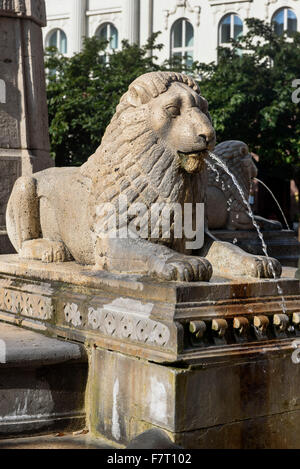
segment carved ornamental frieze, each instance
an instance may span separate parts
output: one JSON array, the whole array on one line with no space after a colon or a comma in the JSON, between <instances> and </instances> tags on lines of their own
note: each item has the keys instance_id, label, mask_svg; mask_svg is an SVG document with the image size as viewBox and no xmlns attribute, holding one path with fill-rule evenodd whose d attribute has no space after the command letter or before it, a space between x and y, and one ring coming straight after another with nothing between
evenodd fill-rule
<instances>
[{"instance_id":1,"label":"carved ornamental frieze","mask_svg":"<svg viewBox=\"0 0 300 469\"><path fill-rule=\"evenodd\" d=\"M279 349L290 350L294 343L299 342L300 333L299 281L290 279L281 281L281 287L285 294L284 310L276 292L276 281L266 281L262 287L264 294L255 284L231 285L231 291L237 291L233 298L229 291L214 284L207 287L204 283L195 287L194 294L190 286L183 290L179 288L175 300L174 293L177 287L170 286L167 294L165 290L167 284L156 284L156 290L161 287L166 299L158 301L154 286L147 291L134 291L128 296L120 291L121 284L113 286L109 296L102 288L100 279L99 288L84 288L63 282L54 283L6 275L0 278L0 319L27 327L39 328L41 332L85 343L97 343L98 346L144 358L154 357L161 362L200 360L207 361L226 357L230 360L232 356L257 353L262 349L276 353ZM127 278L123 287L126 291L130 292L130 282ZM212 292L218 293L212 301L210 297ZM247 290L247 298L239 297L244 295Z\"/></svg>"},{"instance_id":2,"label":"carved ornamental frieze","mask_svg":"<svg viewBox=\"0 0 300 469\"><path fill-rule=\"evenodd\" d=\"M53 307L52 303L51 298L47 298L40 295L25 293L19 291L3 288L0 287L0 310L5 311L16 314L21 314L22 316L34 318L34 319L49 320L52 318L53 312Z\"/></svg>"}]
</instances>

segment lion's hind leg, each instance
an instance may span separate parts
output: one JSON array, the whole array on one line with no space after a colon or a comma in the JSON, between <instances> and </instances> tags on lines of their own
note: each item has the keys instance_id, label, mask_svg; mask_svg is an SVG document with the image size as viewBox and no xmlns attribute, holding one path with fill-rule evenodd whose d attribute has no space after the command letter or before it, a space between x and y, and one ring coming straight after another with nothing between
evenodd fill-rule
<instances>
[{"instance_id":1,"label":"lion's hind leg","mask_svg":"<svg viewBox=\"0 0 300 469\"><path fill-rule=\"evenodd\" d=\"M46 263L55 262L62 262L70 260L71 256L63 242L42 238L42 234L40 218L40 205L37 193L37 180L33 177L29 177L23 176L18 179L15 184L8 203L6 220L8 233L11 241L19 255L23 258L41 260Z\"/></svg>"},{"instance_id":2,"label":"lion's hind leg","mask_svg":"<svg viewBox=\"0 0 300 469\"><path fill-rule=\"evenodd\" d=\"M10 197L7 208L6 221L8 234L11 241L17 252L21 250L22 246L25 241L36 239L41 236L41 231L39 215L39 203L36 190L37 182L34 177L21 176L16 182Z\"/></svg>"}]
</instances>

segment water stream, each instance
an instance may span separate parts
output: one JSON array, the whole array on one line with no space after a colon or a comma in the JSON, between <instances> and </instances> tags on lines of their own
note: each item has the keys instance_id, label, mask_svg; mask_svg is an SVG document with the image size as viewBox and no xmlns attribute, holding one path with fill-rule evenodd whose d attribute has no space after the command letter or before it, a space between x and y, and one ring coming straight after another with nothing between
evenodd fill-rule
<instances>
[{"instance_id":1,"label":"water stream","mask_svg":"<svg viewBox=\"0 0 300 469\"><path fill-rule=\"evenodd\" d=\"M264 182L257 178L254 178L255 182L256 181L265 187L271 195L276 203L279 209L284 220L286 226L289 231L290 229L290 228L288 224L287 220L281 207L278 201L275 196L271 190Z\"/></svg>"},{"instance_id":2,"label":"water stream","mask_svg":"<svg viewBox=\"0 0 300 469\"><path fill-rule=\"evenodd\" d=\"M265 255L268 260L269 267L274 279L276 279L276 274L272 263L268 254L267 247L265 242L261 231L259 226L256 221L250 205L244 194L243 190L237 180L234 174L232 174L228 168L222 160L213 153L209 151L209 155L216 163L216 164L224 170L232 180L238 191L241 197L241 198L247 209L248 214L251 219L254 226L256 230L262 245L262 249ZM287 314L286 313L287 309L285 300L283 295L283 291L277 281L276 284L278 293L281 297L282 301L281 305L283 313ZM208 161L208 166L212 167L211 166Z\"/></svg>"}]
</instances>

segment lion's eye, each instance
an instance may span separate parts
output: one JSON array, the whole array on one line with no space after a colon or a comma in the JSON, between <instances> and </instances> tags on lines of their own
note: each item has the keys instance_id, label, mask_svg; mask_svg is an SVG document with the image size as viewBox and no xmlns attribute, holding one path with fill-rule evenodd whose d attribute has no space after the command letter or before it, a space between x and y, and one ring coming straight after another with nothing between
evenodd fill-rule
<instances>
[{"instance_id":1,"label":"lion's eye","mask_svg":"<svg viewBox=\"0 0 300 469\"><path fill-rule=\"evenodd\" d=\"M175 117L179 115L180 114L180 110L179 107L175 106L170 106L166 108L167 112L171 117Z\"/></svg>"}]
</instances>

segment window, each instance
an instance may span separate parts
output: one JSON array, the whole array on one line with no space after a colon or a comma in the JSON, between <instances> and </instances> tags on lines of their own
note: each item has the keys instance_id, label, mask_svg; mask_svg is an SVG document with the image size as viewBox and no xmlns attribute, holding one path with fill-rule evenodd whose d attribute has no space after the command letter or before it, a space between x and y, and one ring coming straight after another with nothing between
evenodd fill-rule
<instances>
[{"instance_id":1,"label":"window","mask_svg":"<svg viewBox=\"0 0 300 469\"><path fill-rule=\"evenodd\" d=\"M114 50L118 48L118 31L115 26L111 23L105 23L98 29L97 34L100 38L109 41L106 49L106 53L104 55L106 63L107 62L109 61L109 56L113 51Z\"/></svg>"},{"instance_id":2,"label":"window","mask_svg":"<svg viewBox=\"0 0 300 469\"><path fill-rule=\"evenodd\" d=\"M189 21L185 19L178 19L173 25L171 31L171 57L177 57L181 59L182 63L188 66L193 63L194 41L194 31L193 27Z\"/></svg>"},{"instance_id":3,"label":"window","mask_svg":"<svg viewBox=\"0 0 300 469\"><path fill-rule=\"evenodd\" d=\"M229 44L232 39L237 39L243 32L243 23L239 16L233 13L227 15L221 20L219 30L219 45L225 44Z\"/></svg>"},{"instance_id":4,"label":"window","mask_svg":"<svg viewBox=\"0 0 300 469\"><path fill-rule=\"evenodd\" d=\"M282 8L282 9L276 12L273 17L272 22L273 23L276 34L281 35L286 31L289 37L291 37L293 32L297 32L297 17L293 11L291 9L287 8Z\"/></svg>"},{"instance_id":5,"label":"window","mask_svg":"<svg viewBox=\"0 0 300 469\"><path fill-rule=\"evenodd\" d=\"M47 42L47 46L50 47L56 47L60 53L65 54L67 54L67 38L65 33L61 29L57 29L53 31L52 31L49 36Z\"/></svg>"},{"instance_id":6,"label":"window","mask_svg":"<svg viewBox=\"0 0 300 469\"><path fill-rule=\"evenodd\" d=\"M47 39L46 43L47 47L54 47L62 54L67 54L67 39L66 35L63 30L59 29L54 29L56 30L51 31L47 38ZM49 69L48 72L50 76L54 77L58 75L57 70L55 69Z\"/></svg>"}]
</instances>

